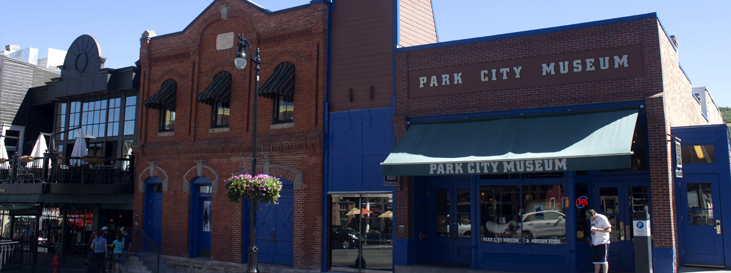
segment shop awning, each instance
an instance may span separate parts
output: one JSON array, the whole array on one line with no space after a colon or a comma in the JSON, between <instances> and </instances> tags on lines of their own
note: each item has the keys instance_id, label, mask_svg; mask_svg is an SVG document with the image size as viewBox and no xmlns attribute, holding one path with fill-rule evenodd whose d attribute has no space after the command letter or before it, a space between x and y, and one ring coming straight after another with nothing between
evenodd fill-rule
<instances>
[{"instance_id":1,"label":"shop awning","mask_svg":"<svg viewBox=\"0 0 731 273\"><path fill-rule=\"evenodd\" d=\"M271 99L276 99L276 95L283 96L285 101L292 102L294 97L295 67L294 63L287 62L283 62L276 67L274 72L266 82L259 88L259 95Z\"/></svg>"},{"instance_id":2,"label":"shop awning","mask_svg":"<svg viewBox=\"0 0 731 273\"><path fill-rule=\"evenodd\" d=\"M231 79L233 78L229 72L223 71L215 75L213 81L207 87L203 92L197 95L196 100L206 104L213 105L218 102L227 104L230 103Z\"/></svg>"},{"instance_id":3,"label":"shop awning","mask_svg":"<svg viewBox=\"0 0 731 273\"><path fill-rule=\"evenodd\" d=\"M510 118L474 121L470 122L452 122L417 124L412 124L404 136L382 164L384 176L468 175L473 174L524 173L608 169L626 168L630 166L631 147L638 109L520 118Z\"/></svg>"},{"instance_id":4,"label":"shop awning","mask_svg":"<svg viewBox=\"0 0 731 273\"><path fill-rule=\"evenodd\" d=\"M174 110L176 105L176 82L173 80L167 80L162 84L160 89L154 94L144 101L144 106L150 108L157 109L166 108Z\"/></svg>"}]
</instances>

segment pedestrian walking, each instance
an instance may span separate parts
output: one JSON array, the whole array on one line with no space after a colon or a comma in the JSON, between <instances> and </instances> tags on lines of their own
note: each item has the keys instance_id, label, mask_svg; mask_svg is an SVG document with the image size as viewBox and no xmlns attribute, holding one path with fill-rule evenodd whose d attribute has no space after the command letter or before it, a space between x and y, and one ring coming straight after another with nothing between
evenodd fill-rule
<instances>
[{"instance_id":1,"label":"pedestrian walking","mask_svg":"<svg viewBox=\"0 0 731 273\"><path fill-rule=\"evenodd\" d=\"M100 233L95 234L96 238L92 241L91 248L94 252L93 257L93 261L94 265L93 270L94 273L105 273L105 267L104 263L107 252L107 242L105 238L101 235L103 231L98 232Z\"/></svg>"},{"instance_id":2,"label":"pedestrian walking","mask_svg":"<svg viewBox=\"0 0 731 273\"><path fill-rule=\"evenodd\" d=\"M115 238L115 236L108 230L110 229L106 226L105 225L102 229L104 233L102 236L106 239L107 245L107 254L105 258L106 264L106 272L111 272L114 264L112 259L113 247L112 241L113 242Z\"/></svg>"},{"instance_id":3,"label":"pedestrian walking","mask_svg":"<svg viewBox=\"0 0 731 273\"><path fill-rule=\"evenodd\" d=\"M116 240L112 242L113 248L113 258L115 266L116 272L117 273L124 273L121 263L123 247L124 247L124 240L123 236L120 231L116 235Z\"/></svg>"},{"instance_id":4,"label":"pedestrian walking","mask_svg":"<svg viewBox=\"0 0 731 273\"><path fill-rule=\"evenodd\" d=\"M593 209L589 209L586 213L591 220L591 240L590 244L592 248L592 260L595 267L595 273L608 273L608 262L607 258L608 254L608 247L610 243L611 224L609 222L606 216L598 213Z\"/></svg>"},{"instance_id":5,"label":"pedestrian walking","mask_svg":"<svg viewBox=\"0 0 731 273\"><path fill-rule=\"evenodd\" d=\"M126 263L126 260L132 245L132 240L131 236L123 226L121 229L120 227L120 231L123 236L124 242L124 244L122 252L121 264L122 268L124 268Z\"/></svg>"}]
</instances>

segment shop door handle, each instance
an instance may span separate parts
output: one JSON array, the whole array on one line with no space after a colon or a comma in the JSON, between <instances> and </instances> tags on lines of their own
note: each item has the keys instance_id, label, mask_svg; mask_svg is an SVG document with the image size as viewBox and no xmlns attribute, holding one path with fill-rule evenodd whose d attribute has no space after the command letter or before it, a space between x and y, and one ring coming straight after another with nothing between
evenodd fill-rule
<instances>
[{"instance_id":1,"label":"shop door handle","mask_svg":"<svg viewBox=\"0 0 731 273\"><path fill-rule=\"evenodd\" d=\"M274 242L275 234L276 233L272 232L270 234L270 242Z\"/></svg>"},{"instance_id":2,"label":"shop door handle","mask_svg":"<svg viewBox=\"0 0 731 273\"><path fill-rule=\"evenodd\" d=\"M716 220L716 226L713 228L716 230L717 234L721 234L721 224L720 220Z\"/></svg>"},{"instance_id":3,"label":"shop door handle","mask_svg":"<svg viewBox=\"0 0 731 273\"><path fill-rule=\"evenodd\" d=\"M620 222L620 241L624 241L625 239L625 227L623 223L624 222Z\"/></svg>"}]
</instances>

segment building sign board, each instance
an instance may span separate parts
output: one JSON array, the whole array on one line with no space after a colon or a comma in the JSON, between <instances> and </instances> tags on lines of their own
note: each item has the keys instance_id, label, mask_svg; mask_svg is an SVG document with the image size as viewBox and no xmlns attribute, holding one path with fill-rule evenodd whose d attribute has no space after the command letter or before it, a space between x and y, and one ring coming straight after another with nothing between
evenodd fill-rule
<instances>
[{"instance_id":1,"label":"building sign board","mask_svg":"<svg viewBox=\"0 0 731 273\"><path fill-rule=\"evenodd\" d=\"M624 78L643 76L643 58L641 45L633 46L546 56L498 61L468 65L409 71L409 97L413 98L420 97L519 88Z\"/></svg>"}]
</instances>

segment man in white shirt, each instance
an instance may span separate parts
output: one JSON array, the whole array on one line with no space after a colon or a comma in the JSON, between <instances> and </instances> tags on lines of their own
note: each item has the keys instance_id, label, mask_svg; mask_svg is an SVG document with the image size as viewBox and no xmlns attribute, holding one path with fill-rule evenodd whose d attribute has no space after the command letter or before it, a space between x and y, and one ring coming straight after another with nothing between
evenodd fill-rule
<instances>
[{"instance_id":1,"label":"man in white shirt","mask_svg":"<svg viewBox=\"0 0 731 273\"><path fill-rule=\"evenodd\" d=\"M611 225L606 216L599 214L593 209L589 209L586 213L591 220L591 240L590 244L592 247L592 260L595 267L595 273L608 273L608 263L607 259L608 251L608 246L610 242Z\"/></svg>"}]
</instances>

